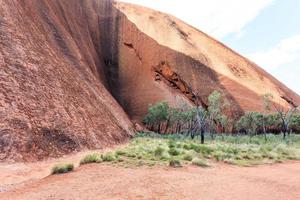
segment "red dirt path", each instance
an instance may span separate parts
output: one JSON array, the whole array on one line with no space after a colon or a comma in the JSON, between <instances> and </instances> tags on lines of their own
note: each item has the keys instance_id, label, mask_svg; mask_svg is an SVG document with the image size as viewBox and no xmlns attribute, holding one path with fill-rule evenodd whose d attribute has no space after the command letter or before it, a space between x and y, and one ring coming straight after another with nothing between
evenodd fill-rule
<instances>
[{"instance_id":1,"label":"red dirt path","mask_svg":"<svg viewBox=\"0 0 300 200\"><path fill-rule=\"evenodd\" d=\"M252 167L240 167L221 164L218 164L210 168L201 168L190 166L179 169L174 169L166 167L159 167L149 168L145 167L137 168L130 168L116 167L103 164L94 164L83 166L68 174L51 176L29 183L9 191L0 193L0 199L7 200L11 199L15 200L20 199L62 199L66 200L89 199L157 199L161 200L168 199L173 199L183 200L187 199L216 200L231 200L235 199L244 200L252 199L261 200L293 200L300 199L300 162L290 162L281 164Z\"/></svg>"}]
</instances>

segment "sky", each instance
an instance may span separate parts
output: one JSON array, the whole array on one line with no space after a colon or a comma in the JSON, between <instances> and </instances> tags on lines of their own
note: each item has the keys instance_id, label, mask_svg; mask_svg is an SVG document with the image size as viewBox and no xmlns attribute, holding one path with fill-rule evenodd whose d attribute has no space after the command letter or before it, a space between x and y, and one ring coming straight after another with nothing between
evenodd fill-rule
<instances>
[{"instance_id":1,"label":"sky","mask_svg":"<svg viewBox=\"0 0 300 200\"><path fill-rule=\"evenodd\" d=\"M128 2L148 7L171 14L192 25L200 30L205 32L256 63L297 93L300 94L300 0L120 0L124 2Z\"/></svg>"}]
</instances>

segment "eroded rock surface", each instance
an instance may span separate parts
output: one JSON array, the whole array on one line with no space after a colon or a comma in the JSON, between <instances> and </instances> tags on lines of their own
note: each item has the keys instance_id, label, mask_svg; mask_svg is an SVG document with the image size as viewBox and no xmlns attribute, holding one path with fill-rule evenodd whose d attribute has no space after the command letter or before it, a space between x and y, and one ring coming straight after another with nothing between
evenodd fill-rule
<instances>
[{"instance_id":1,"label":"eroded rock surface","mask_svg":"<svg viewBox=\"0 0 300 200\"><path fill-rule=\"evenodd\" d=\"M108 1L83 1L27 0L23 1L15 0L0 0L0 115L0 160L34 160L52 156L57 156L79 150L83 148L100 148L104 146L121 142L133 133L133 127L126 114L107 90L109 83L107 76L115 78L110 69L106 68L105 60L107 56L114 60L114 48L108 38L114 30L116 15L112 10L112 4Z\"/></svg>"},{"instance_id":2,"label":"eroded rock surface","mask_svg":"<svg viewBox=\"0 0 300 200\"><path fill-rule=\"evenodd\" d=\"M107 0L0 0L0 160L33 160L56 156L86 148L98 148L120 142L132 135L134 128L129 118L138 122L145 113L149 104L159 101L168 101L171 105L178 106L184 102L190 105L200 104L204 106L207 104L207 96L214 90L220 91L231 105L230 113L233 117L237 117L247 110L263 110L261 95L267 93L273 94L275 102L286 107L299 105L300 97L256 65L205 34L171 16L149 9L125 3L117 3Z\"/></svg>"}]
</instances>

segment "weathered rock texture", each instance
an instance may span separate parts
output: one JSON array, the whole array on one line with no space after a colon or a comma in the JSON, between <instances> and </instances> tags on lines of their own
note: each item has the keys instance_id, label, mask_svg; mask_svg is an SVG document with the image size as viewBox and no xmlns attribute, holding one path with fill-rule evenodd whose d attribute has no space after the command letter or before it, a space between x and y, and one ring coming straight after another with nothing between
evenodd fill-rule
<instances>
[{"instance_id":1,"label":"weathered rock texture","mask_svg":"<svg viewBox=\"0 0 300 200\"><path fill-rule=\"evenodd\" d=\"M115 38L111 34L116 33L118 28L115 24L116 14L113 10L110 1L88 1L74 0L70 1L40 0L0 0L0 7L0 155L0 159L29 160L40 159L51 156L56 156L85 148L100 148L106 145L119 143L133 133L132 124L125 113L104 86L115 87L117 76L117 69L115 63L107 63L114 66L107 67L106 59L116 60L114 51L119 50L114 45Z\"/></svg>"},{"instance_id":2,"label":"weathered rock texture","mask_svg":"<svg viewBox=\"0 0 300 200\"><path fill-rule=\"evenodd\" d=\"M128 18L121 21L120 30L119 59L120 65L119 79L122 86L120 90L122 101L131 117L139 117L144 113L149 102L154 102L160 100L167 100L174 104L187 99L191 102L197 102L205 106L207 103L207 96L214 90L220 91L229 102L231 106L230 111L231 115L235 117L239 116L245 111L253 110L262 111L263 107L262 95L268 93L273 94L275 102L285 107L289 107L299 105L300 101L300 97L255 64L235 52L202 32L169 15L141 7L123 3L119 3L115 6Z\"/></svg>"},{"instance_id":3,"label":"weathered rock texture","mask_svg":"<svg viewBox=\"0 0 300 200\"><path fill-rule=\"evenodd\" d=\"M0 159L33 160L51 156L56 156L85 148L97 148L123 141L133 133L133 126L127 115L133 120L140 120L145 113L149 104L164 100L176 106L185 102L191 105L196 104L206 105L208 95L214 90L220 91L231 104L230 112L232 116L238 116L246 110L263 110L261 95L267 93L273 94L275 102L286 107L294 106L300 104L300 97L253 63L203 33L173 17L159 12L129 4L115 3L105 0L0 0Z\"/></svg>"}]
</instances>

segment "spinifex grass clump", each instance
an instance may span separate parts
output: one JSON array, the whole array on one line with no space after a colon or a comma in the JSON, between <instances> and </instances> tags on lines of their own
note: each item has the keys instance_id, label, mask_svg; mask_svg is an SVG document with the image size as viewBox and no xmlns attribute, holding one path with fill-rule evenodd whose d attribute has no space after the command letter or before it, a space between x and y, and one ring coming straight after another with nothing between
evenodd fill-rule
<instances>
[{"instance_id":1,"label":"spinifex grass clump","mask_svg":"<svg viewBox=\"0 0 300 200\"><path fill-rule=\"evenodd\" d=\"M263 136L255 136L251 137L247 136L216 136L215 140L208 139L205 144L200 144L199 138L192 140L181 135L168 135L148 134L143 133L137 135L130 143L127 147L118 150L114 153L112 152L102 157L103 161L109 161L115 163L114 161L122 160L121 164L128 165L134 165L138 166L143 165L147 165L151 166L156 165L169 165L171 161L175 160L180 161L181 165L191 164L192 165L203 166L208 165L209 160L214 161L246 166L267 163L281 162L285 160L300 160L300 135L291 135L284 141L281 136L269 135L267 142Z\"/></svg>"},{"instance_id":2,"label":"spinifex grass clump","mask_svg":"<svg viewBox=\"0 0 300 200\"><path fill-rule=\"evenodd\" d=\"M193 160L193 156L190 154L185 154L184 156L183 154L183 158L182 156L183 160L188 161L192 161Z\"/></svg>"},{"instance_id":3,"label":"spinifex grass clump","mask_svg":"<svg viewBox=\"0 0 300 200\"><path fill-rule=\"evenodd\" d=\"M72 171L73 171L74 167L74 165L70 163L66 164L61 164L55 165L52 169L51 174L59 174L66 173Z\"/></svg>"},{"instance_id":4,"label":"spinifex grass clump","mask_svg":"<svg viewBox=\"0 0 300 200\"><path fill-rule=\"evenodd\" d=\"M98 163L102 162L102 159L100 154L98 154L94 153L96 154L91 154L84 157L80 162L81 166L83 164L94 163Z\"/></svg>"},{"instance_id":5,"label":"spinifex grass clump","mask_svg":"<svg viewBox=\"0 0 300 200\"><path fill-rule=\"evenodd\" d=\"M101 156L104 163L105 162L111 162L116 160L117 159L114 153L110 152L108 153L107 153Z\"/></svg>"},{"instance_id":6,"label":"spinifex grass clump","mask_svg":"<svg viewBox=\"0 0 300 200\"><path fill-rule=\"evenodd\" d=\"M154 155L158 157L161 157L163 154L165 150L165 149L161 147L157 147L154 152Z\"/></svg>"},{"instance_id":7,"label":"spinifex grass clump","mask_svg":"<svg viewBox=\"0 0 300 200\"><path fill-rule=\"evenodd\" d=\"M206 161L203 160L198 158L196 158L192 160L192 164L200 167L208 167L209 166Z\"/></svg>"}]
</instances>

